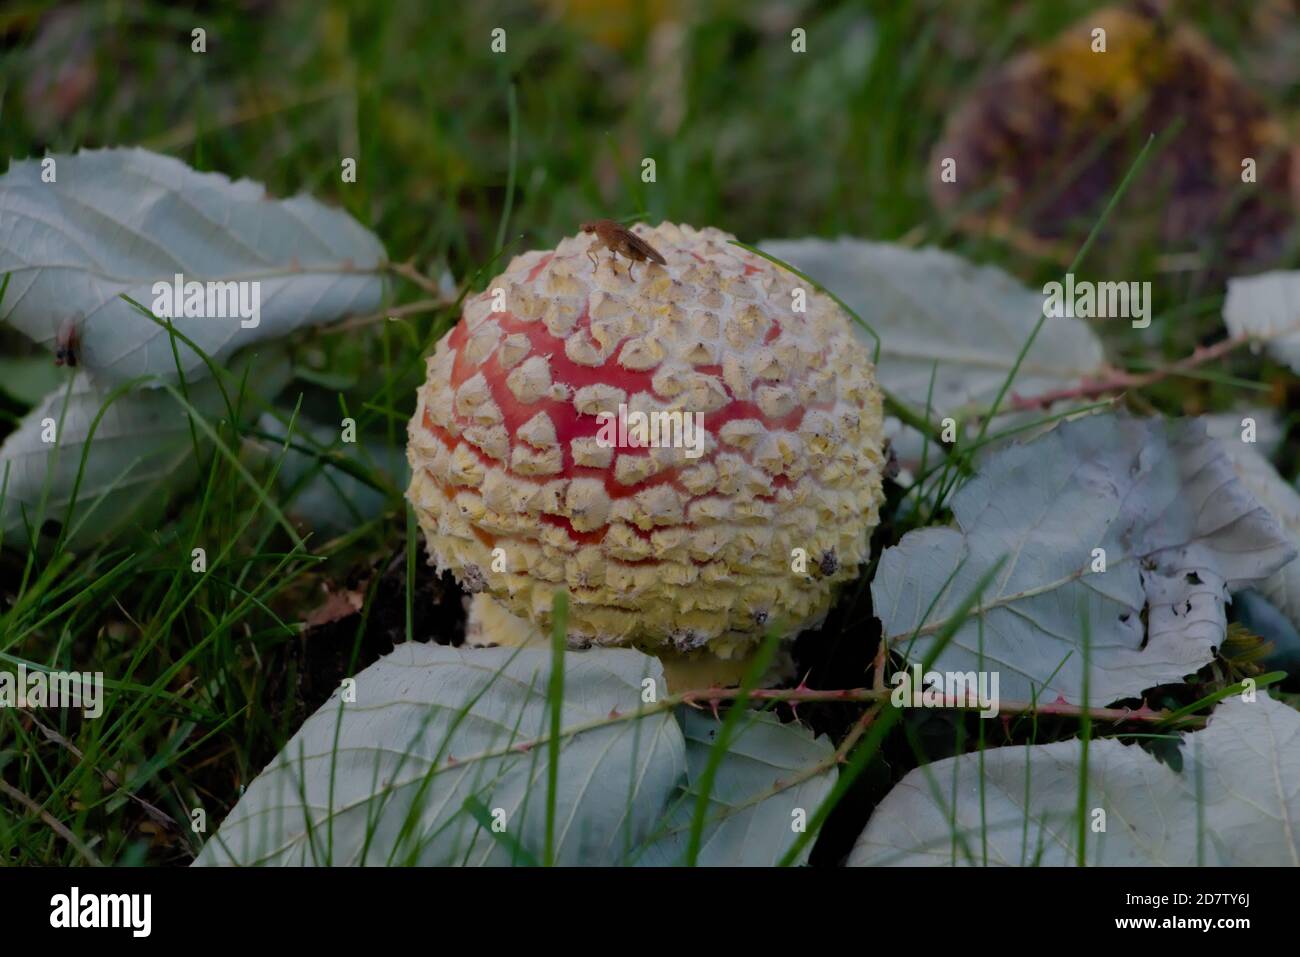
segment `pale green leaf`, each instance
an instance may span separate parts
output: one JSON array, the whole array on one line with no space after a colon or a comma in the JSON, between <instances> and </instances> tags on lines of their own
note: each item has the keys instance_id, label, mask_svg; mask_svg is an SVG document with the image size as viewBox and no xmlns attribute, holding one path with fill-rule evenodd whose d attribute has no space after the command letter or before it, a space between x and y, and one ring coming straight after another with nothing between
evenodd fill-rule
<instances>
[{"instance_id":1,"label":"pale green leaf","mask_svg":"<svg viewBox=\"0 0 1300 957\"><path fill-rule=\"evenodd\" d=\"M783 858L805 824L833 788L838 772L831 760L833 748L826 738L816 738L798 723L782 724L773 714L755 712L744 717L719 766L710 795L697 864L703 866L771 866ZM670 812L653 840L638 857L639 865L668 866L683 864L698 797L697 787L722 724L711 714L684 707L678 712L685 733L688 777L675 795Z\"/></svg>"},{"instance_id":2,"label":"pale green leaf","mask_svg":"<svg viewBox=\"0 0 1300 957\"><path fill-rule=\"evenodd\" d=\"M1235 475L1221 447L1194 421L1168 423L1106 414L1068 421L1034 440L1000 449L981 459L977 473L950 502L958 527L914 530L882 555L871 591L890 646L914 661L922 660L964 596L995 562L1005 562L972 616L962 622L933 665L937 671L998 673L1002 698L1083 701L1085 627L1090 635L1089 701L1096 705L1139 694L1146 688L1180 680L1209 662L1226 635L1225 603L1230 589L1269 577L1296 555L1276 521Z\"/></svg>"},{"instance_id":3,"label":"pale green leaf","mask_svg":"<svg viewBox=\"0 0 1300 957\"><path fill-rule=\"evenodd\" d=\"M519 848L536 861L542 858L547 782L547 747L540 742L549 727L547 688L551 657L548 649L463 649L409 642L357 675L354 704L337 693L302 726L278 757L255 780L199 856L197 864L355 864L486 865L519 863ZM626 716L642 707L643 679L653 680L657 698L667 693L658 661L628 649L597 649L566 655L554 855L558 865L613 865L651 833L677 780L685 773L684 744L679 726L668 710L633 720L611 720L612 711ZM466 810L467 797L500 816L504 829L496 835Z\"/></svg>"},{"instance_id":4,"label":"pale green leaf","mask_svg":"<svg viewBox=\"0 0 1300 957\"><path fill-rule=\"evenodd\" d=\"M1205 729L1182 736L1182 770L1175 771L1135 745L1113 739L1093 740L1087 749L1086 863L1109 866L1300 866L1300 714L1261 692L1253 702L1234 697L1219 704ZM910 771L879 804L849 858L850 866L981 864L1000 866L1075 864L1078 833L1076 811L1082 770L1082 742L1073 740L1042 745L1008 746L946 759Z\"/></svg>"},{"instance_id":5,"label":"pale green leaf","mask_svg":"<svg viewBox=\"0 0 1300 957\"><path fill-rule=\"evenodd\" d=\"M80 366L97 378L117 382L148 375L175 382L178 373L167 330L120 297L124 293L149 311L155 309L155 283L172 284L177 273L187 282L259 282L259 317L255 326L237 315L175 318L176 328L218 362L250 343L287 335L296 329L380 308L385 284L378 271L385 253L379 240L347 214L306 196L274 201L261 184L193 170L178 160L137 148L93 150L53 157L55 182L42 181L42 159L15 161L0 179L0 276L11 276L0 316L34 340L53 350L62 323L73 319L79 328ZM192 348L179 348L184 377L193 381L209 372Z\"/></svg>"}]
</instances>

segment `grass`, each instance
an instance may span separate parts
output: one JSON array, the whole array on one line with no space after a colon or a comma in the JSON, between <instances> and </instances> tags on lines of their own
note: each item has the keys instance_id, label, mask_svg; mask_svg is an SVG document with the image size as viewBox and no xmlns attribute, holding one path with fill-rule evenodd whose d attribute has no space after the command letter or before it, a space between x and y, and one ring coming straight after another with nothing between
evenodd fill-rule
<instances>
[{"instance_id":1,"label":"grass","mask_svg":"<svg viewBox=\"0 0 1300 957\"><path fill-rule=\"evenodd\" d=\"M269 4L264 16L213 10L197 16L161 3L75 5L57 29L55 6L39 2L0 13L0 155L14 158L118 144L151 146L205 169L262 181L275 196L307 192L344 207L382 238L390 255L436 280L444 271L481 289L506 258L574 233L579 222L607 215L720 226L750 245L764 238L843 235L942 245L977 261L999 264L1031 285L1059 275L1060 264L1028 257L990 238L968 234L929 200L930 149L973 79L1099 5L1084 2L792 4L763 19L747 3L720 0L678 33L655 23L654 10L677 4L604 4L613 13L538 15L538 2L479 3L440 10L406 0L389 4ZM293 344L290 384L273 407L259 408L251 385L232 376L216 409L200 412L184 384L165 390L175 412L186 416L195 483L108 539L83 546L75 534L112 515L91 513L81 528L46 529L39 514L0 558L0 660L52 669L94 666L109 675L105 721L0 710L0 777L13 800L0 800L0 861L9 864L188 864L202 842L188 827L190 809L204 807L212 827L318 703L302 693L315 671L333 674L299 635L296 622L370 568L399 570L362 576L365 613L328 631L346 675L396 639L428 632L430 582L397 476L379 450L400 451L426 354L458 312L442 306L345 336L321 331ZM1139 363L1184 355L1218 330L1218 286L1195 273L1162 284L1150 336L1106 329L1109 353ZM843 802L869 805L874 781L935 752L923 722L886 709L866 732L796 851L809 845ZM381 504L337 531L309 533L296 516L317 476L350 477L381 494ZM1143 394L1153 408L1171 413L1230 407L1253 367L1166 380ZM1248 70L1259 39L1245 13L1208 2L1183 3L1183 14ZM553 860L560 685L552 686L545 848L517 850ZM351 416L361 437L358 453L306 438L298 423L333 423ZM1133 268L1148 270L1162 248L1119 210L1104 235L1123 234L1141 253ZM838 642L871 616L860 587L827 626ZM1292 470L1300 413L1285 411L1286 379L1270 366L1265 384L1284 411ZM934 518L957 479L945 466L914 512ZM811 707L815 725L841 738L861 715ZM0 328L4 352L45 365L49 357ZM1034 720L1022 740L1069 736L1077 726ZM288 490L277 479L292 453L311 463ZM0 391L0 420L16 423L28 404ZM256 408L288 429L288 439L269 436L247 412ZM429 292L398 278L393 303L417 303ZM1296 90L1266 92L1282 115L1300 107ZM690 853L698 852L709 787L700 791ZM81 91L62 65L86 64L96 80ZM789 28L807 28L809 53L790 53ZM207 29L208 53L189 52L190 29ZM969 453L1001 435L988 417ZM504 26L508 53L490 53L490 31ZM356 184L339 179L344 157L357 160ZM656 181L641 180L644 157L655 158ZM193 549L205 549L206 569L193 572ZM1049 176L1043 196L1070 186ZM931 409L914 409L915 423L931 422ZM469 800L465 812L480 818L487 808ZM898 538L903 519L879 534Z\"/></svg>"}]
</instances>

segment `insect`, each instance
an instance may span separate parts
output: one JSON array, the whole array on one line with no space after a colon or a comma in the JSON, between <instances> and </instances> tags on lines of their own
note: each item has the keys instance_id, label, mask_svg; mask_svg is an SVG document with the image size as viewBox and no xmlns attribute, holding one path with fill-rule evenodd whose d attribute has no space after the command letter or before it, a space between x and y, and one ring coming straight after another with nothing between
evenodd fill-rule
<instances>
[{"instance_id":1,"label":"insect","mask_svg":"<svg viewBox=\"0 0 1300 957\"><path fill-rule=\"evenodd\" d=\"M629 260L628 275L632 279L632 263L639 261L651 261L661 265L667 265L664 257L644 240L617 222L606 219L581 224L582 233L595 234L596 239L588 250L588 254L592 259L594 265L599 266L594 251L599 246L611 250L611 262L616 263L617 256L621 255Z\"/></svg>"},{"instance_id":2,"label":"insect","mask_svg":"<svg viewBox=\"0 0 1300 957\"><path fill-rule=\"evenodd\" d=\"M80 341L77 317L70 317L62 322L58 328L55 339L55 365L62 366L76 367L78 363L78 357Z\"/></svg>"}]
</instances>

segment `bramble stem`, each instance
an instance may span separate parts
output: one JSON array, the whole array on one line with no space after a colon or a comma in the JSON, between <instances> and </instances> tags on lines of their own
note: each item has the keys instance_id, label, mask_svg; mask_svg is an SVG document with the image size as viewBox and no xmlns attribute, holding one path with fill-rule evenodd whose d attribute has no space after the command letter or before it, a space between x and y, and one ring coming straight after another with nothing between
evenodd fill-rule
<instances>
[{"instance_id":1,"label":"bramble stem","mask_svg":"<svg viewBox=\"0 0 1300 957\"><path fill-rule=\"evenodd\" d=\"M1107 377L1093 380L1085 380L1078 386L1046 392L1036 396L1022 397L1013 394L1007 411L1021 411L1047 408L1058 401L1096 398L1111 392L1142 388L1221 358L1251 340L1246 335L1224 339L1208 347L1197 347L1192 354L1166 366L1144 373L1138 374L1117 370Z\"/></svg>"}]
</instances>

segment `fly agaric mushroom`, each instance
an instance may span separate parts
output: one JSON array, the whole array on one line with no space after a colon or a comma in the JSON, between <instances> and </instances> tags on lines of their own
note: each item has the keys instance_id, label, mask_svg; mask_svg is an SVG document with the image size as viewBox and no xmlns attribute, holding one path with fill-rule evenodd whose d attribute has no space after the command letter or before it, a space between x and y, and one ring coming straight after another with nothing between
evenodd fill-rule
<instances>
[{"instance_id":1,"label":"fly agaric mushroom","mask_svg":"<svg viewBox=\"0 0 1300 957\"><path fill-rule=\"evenodd\" d=\"M603 257L593 267L585 236L563 239L555 250L521 254L483 293L468 300L459 323L436 345L409 429L410 486L407 495L427 539L431 565L450 570L465 588L500 605L478 621L494 633L510 631L497 611L520 617L511 644L549 628L554 591L569 593L568 639L571 645L630 645L663 657L742 659L773 626L790 635L818 623L830 606L835 585L853 578L866 558L882 495L882 408L870 356L839 307L780 267L731 243L726 232L665 224L635 231L665 257L667 264L645 263L634 279Z\"/></svg>"}]
</instances>

